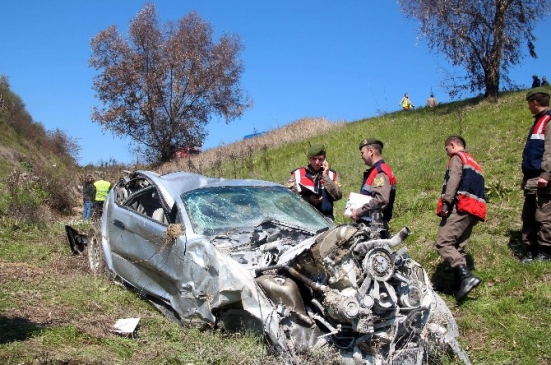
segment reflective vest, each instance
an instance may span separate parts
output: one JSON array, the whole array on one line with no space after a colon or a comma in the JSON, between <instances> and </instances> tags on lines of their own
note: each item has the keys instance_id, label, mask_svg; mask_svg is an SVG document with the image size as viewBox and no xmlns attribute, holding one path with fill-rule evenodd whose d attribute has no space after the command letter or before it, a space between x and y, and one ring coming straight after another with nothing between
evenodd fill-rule
<instances>
[{"instance_id":1,"label":"reflective vest","mask_svg":"<svg viewBox=\"0 0 551 365\"><path fill-rule=\"evenodd\" d=\"M529 133L522 156L522 169L525 179L533 178L539 176L541 172L541 164L544 150L546 125L551 118L551 111L548 110L542 115L535 119L534 123Z\"/></svg>"},{"instance_id":2,"label":"reflective vest","mask_svg":"<svg viewBox=\"0 0 551 365\"><path fill-rule=\"evenodd\" d=\"M387 208L383 212L383 220L389 222L392 217L393 209L396 193L396 179L390 167L381 159L374 164L371 168L364 172L363 179L363 183L361 188L360 193L364 195L373 196L372 187L373 189L373 183L375 178L378 173L382 172L386 174L390 181L391 189Z\"/></svg>"},{"instance_id":3,"label":"reflective vest","mask_svg":"<svg viewBox=\"0 0 551 365\"><path fill-rule=\"evenodd\" d=\"M462 164L462 174L460 183L453 202L456 206L458 212L462 212L470 214L484 221L486 217L486 206L484 188L484 181L483 172L481 168L471 155L464 151L454 153L460 157ZM437 214L443 205L443 198L446 190L446 186L450 176L451 155L448 163L448 167L445 174L442 192L437 205Z\"/></svg>"},{"instance_id":4,"label":"reflective vest","mask_svg":"<svg viewBox=\"0 0 551 365\"><path fill-rule=\"evenodd\" d=\"M410 102L408 98L403 98L403 100L402 105L404 109L409 109Z\"/></svg>"},{"instance_id":5,"label":"reflective vest","mask_svg":"<svg viewBox=\"0 0 551 365\"><path fill-rule=\"evenodd\" d=\"M305 196L316 195L320 195L323 199L320 207L316 207L320 212L326 216L333 218L333 199L324 188L324 181L321 175L321 173L316 176L312 175L310 171L304 166L293 171L292 173L295 179L295 186L298 193ZM329 169L328 175L333 182L337 179L337 173L333 170ZM308 191L304 194L304 189Z\"/></svg>"},{"instance_id":6,"label":"reflective vest","mask_svg":"<svg viewBox=\"0 0 551 365\"><path fill-rule=\"evenodd\" d=\"M95 201L99 201L104 202L108 194L111 184L107 181L103 180L99 180L94 183L94 185L96 188Z\"/></svg>"}]
</instances>

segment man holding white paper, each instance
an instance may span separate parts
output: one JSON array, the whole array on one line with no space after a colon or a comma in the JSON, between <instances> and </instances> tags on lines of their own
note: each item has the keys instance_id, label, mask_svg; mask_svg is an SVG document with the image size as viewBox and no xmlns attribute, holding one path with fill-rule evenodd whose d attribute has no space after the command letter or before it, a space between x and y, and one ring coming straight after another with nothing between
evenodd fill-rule
<instances>
[{"instance_id":1,"label":"man holding white paper","mask_svg":"<svg viewBox=\"0 0 551 365\"><path fill-rule=\"evenodd\" d=\"M396 179L390 167L385 162L382 156L383 144L380 140L372 139L363 139L359 146L362 160L370 168L364 172L362 185L360 193L371 197L372 199L361 207L352 209L351 218L357 221L370 221L370 213L379 209L382 214L382 219L386 229L391 218L396 194Z\"/></svg>"}]
</instances>

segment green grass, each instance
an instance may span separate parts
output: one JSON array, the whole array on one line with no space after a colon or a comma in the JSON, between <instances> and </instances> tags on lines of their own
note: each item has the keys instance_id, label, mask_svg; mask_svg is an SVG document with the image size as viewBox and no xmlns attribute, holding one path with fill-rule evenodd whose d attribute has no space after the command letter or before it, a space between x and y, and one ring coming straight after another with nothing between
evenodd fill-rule
<instances>
[{"instance_id":1,"label":"green grass","mask_svg":"<svg viewBox=\"0 0 551 365\"><path fill-rule=\"evenodd\" d=\"M305 154L309 143L326 143L330 165L339 172L344 194L359 190L364 167L357 146L364 137L376 137L385 143L383 154L397 176L398 188L395 215L391 224L393 231L407 225L413 233L405 242L409 254L425 267L431 278L449 278L449 273L443 266L434 246L439 219L435 214L436 201L440 191L447 159L443 144L449 134L461 134L467 139L467 147L484 169L489 203L487 221L476 226L468 246L475 270L484 281L460 307L451 295L443 295L460 327L460 343L467 352L473 364L551 364L551 343L548 339L551 320L551 263L521 264L515 256L520 240L520 214L523 198L519 185L521 180L520 166L521 154L532 119L524 99L525 92L505 93L496 105L475 99L441 105L433 109L422 108L407 112L403 111L354 122L325 134L277 148L254 152L245 159L230 159L209 173L214 176L262 179L285 183L293 169L307 163ZM266 353L266 348L253 336L225 334L220 332L183 329L170 322L134 293L88 273L85 259L71 254L65 239L62 224L46 227L4 225L0 234L0 364L57 364L74 362L80 364L278 364L278 360ZM109 331L117 318L141 316L140 326L134 338L118 337ZM344 208L344 199L335 204L336 223L348 222L341 214ZM5 335L8 328L18 327L18 333Z\"/></svg>"}]
</instances>

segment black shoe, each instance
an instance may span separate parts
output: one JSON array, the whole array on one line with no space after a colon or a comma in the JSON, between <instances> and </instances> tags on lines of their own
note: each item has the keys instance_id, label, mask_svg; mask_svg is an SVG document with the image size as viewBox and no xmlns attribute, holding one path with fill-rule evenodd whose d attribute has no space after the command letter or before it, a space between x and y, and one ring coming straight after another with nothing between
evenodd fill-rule
<instances>
[{"instance_id":1,"label":"black shoe","mask_svg":"<svg viewBox=\"0 0 551 365\"><path fill-rule=\"evenodd\" d=\"M468 293L478 286L482 281L481 279L473 275L468 269L465 265L460 265L456 268L460 281L460 285L455 295L456 300L459 302L466 297Z\"/></svg>"},{"instance_id":2,"label":"black shoe","mask_svg":"<svg viewBox=\"0 0 551 365\"><path fill-rule=\"evenodd\" d=\"M521 259L521 263L529 263L533 261L535 256L532 252L528 251Z\"/></svg>"},{"instance_id":3,"label":"black shoe","mask_svg":"<svg viewBox=\"0 0 551 365\"><path fill-rule=\"evenodd\" d=\"M551 255L544 253L540 253L532 260L537 261L551 261Z\"/></svg>"}]
</instances>

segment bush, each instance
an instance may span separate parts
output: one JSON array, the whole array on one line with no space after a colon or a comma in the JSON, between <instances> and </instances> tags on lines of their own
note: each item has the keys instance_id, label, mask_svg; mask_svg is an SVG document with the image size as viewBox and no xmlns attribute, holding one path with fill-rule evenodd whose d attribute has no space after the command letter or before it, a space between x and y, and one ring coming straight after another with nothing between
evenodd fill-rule
<instances>
[{"instance_id":1,"label":"bush","mask_svg":"<svg viewBox=\"0 0 551 365\"><path fill-rule=\"evenodd\" d=\"M39 222L43 220L45 210L43 206L49 200L49 195L47 191L43 190L39 183L39 179L33 177L28 173L16 170L7 176L5 183L7 193L0 201L0 217L13 219L22 221L35 222Z\"/></svg>"}]
</instances>

